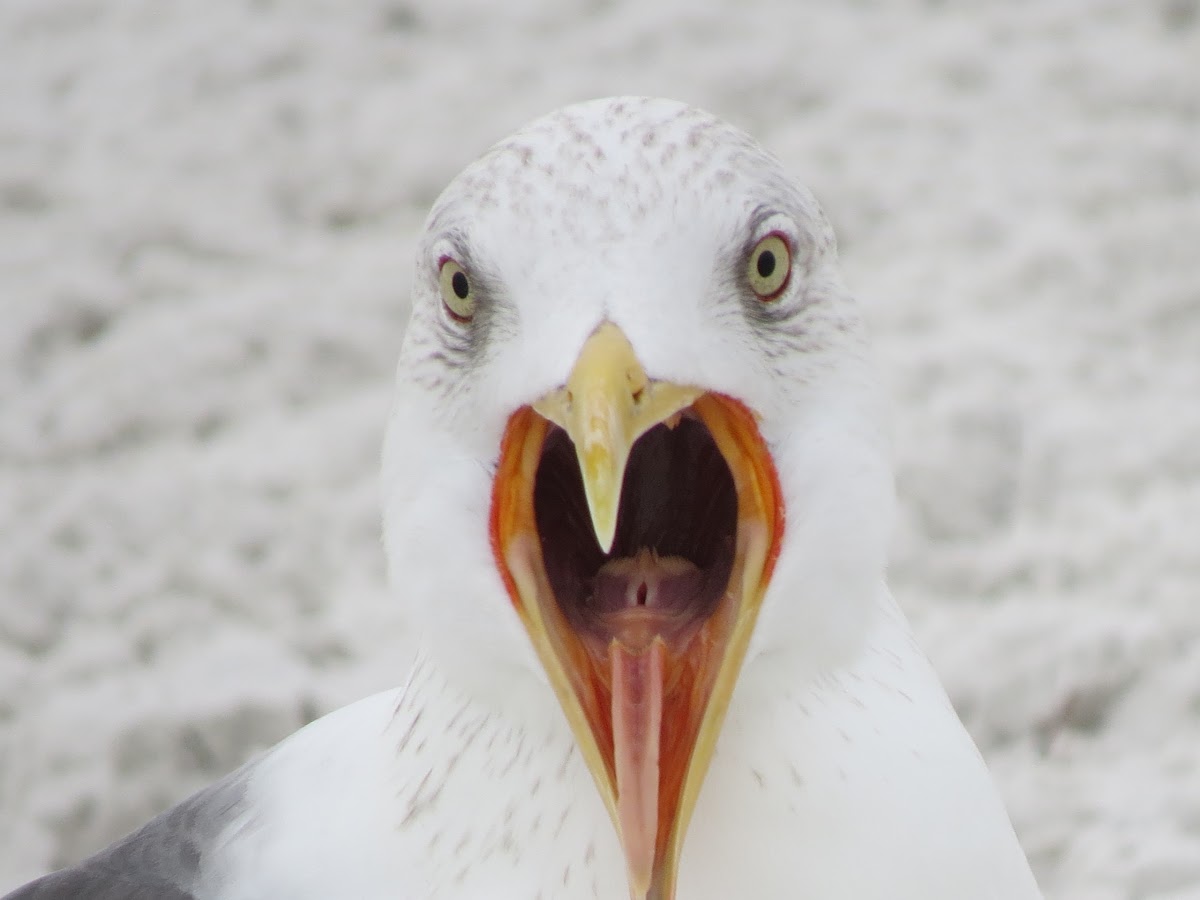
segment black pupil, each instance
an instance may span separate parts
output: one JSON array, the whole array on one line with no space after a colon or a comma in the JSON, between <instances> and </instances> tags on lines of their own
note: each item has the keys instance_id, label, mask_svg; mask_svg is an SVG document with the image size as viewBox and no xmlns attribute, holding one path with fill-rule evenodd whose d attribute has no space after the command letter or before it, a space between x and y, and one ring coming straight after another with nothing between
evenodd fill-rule
<instances>
[{"instance_id":1,"label":"black pupil","mask_svg":"<svg viewBox=\"0 0 1200 900\"><path fill-rule=\"evenodd\" d=\"M453 290L456 296L460 299L466 299L469 293L469 284L465 273L458 271L453 274L451 284ZM761 261L760 263L760 272L761 270Z\"/></svg>"},{"instance_id":2,"label":"black pupil","mask_svg":"<svg viewBox=\"0 0 1200 900\"><path fill-rule=\"evenodd\" d=\"M775 270L776 265L776 261L774 253L768 250L764 250L757 258L756 267L759 276L765 278L770 277Z\"/></svg>"}]
</instances>

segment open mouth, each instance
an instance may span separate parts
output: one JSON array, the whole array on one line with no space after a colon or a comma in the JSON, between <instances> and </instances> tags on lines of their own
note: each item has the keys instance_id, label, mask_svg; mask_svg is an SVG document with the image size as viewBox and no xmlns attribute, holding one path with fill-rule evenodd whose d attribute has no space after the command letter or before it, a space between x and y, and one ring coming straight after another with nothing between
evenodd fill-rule
<instances>
[{"instance_id":1,"label":"open mouth","mask_svg":"<svg viewBox=\"0 0 1200 900\"><path fill-rule=\"evenodd\" d=\"M492 539L498 567L622 840L633 899L669 900L673 896L680 848L769 579L784 527L776 472L751 412L729 397L645 379L624 336L608 325L589 340L567 386L510 417L493 489Z\"/></svg>"},{"instance_id":2,"label":"open mouth","mask_svg":"<svg viewBox=\"0 0 1200 900\"><path fill-rule=\"evenodd\" d=\"M732 475L705 425L689 409L673 422L655 425L635 441L626 467L613 546L608 553L601 549L593 530L574 444L563 429L554 425L546 436L535 478L534 511L547 577L560 612L593 652L604 654L613 638L629 644L647 643L644 638L656 635L681 648L708 619L725 594L734 558L737 523L737 497Z\"/></svg>"}]
</instances>

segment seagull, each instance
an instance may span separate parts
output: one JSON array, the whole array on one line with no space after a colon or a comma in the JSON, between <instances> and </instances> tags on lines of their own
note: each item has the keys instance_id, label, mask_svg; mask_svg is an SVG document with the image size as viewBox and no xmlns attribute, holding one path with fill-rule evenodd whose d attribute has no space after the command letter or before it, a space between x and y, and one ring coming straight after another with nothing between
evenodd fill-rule
<instances>
[{"instance_id":1,"label":"seagull","mask_svg":"<svg viewBox=\"0 0 1200 900\"><path fill-rule=\"evenodd\" d=\"M707 113L670 100L623 97L580 103L549 114L500 142L455 178L433 206L417 249L411 320L401 350L382 463L384 538L391 580L421 633L421 649L405 683L330 714L90 859L19 888L9 900L510 900L804 898L871 900L1027 900L1041 896L991 777L885 584L885 566L895 503L883 404L860 312L839 275L834 234L813 196L749 136Z\"/></svg>"}]
</instances>

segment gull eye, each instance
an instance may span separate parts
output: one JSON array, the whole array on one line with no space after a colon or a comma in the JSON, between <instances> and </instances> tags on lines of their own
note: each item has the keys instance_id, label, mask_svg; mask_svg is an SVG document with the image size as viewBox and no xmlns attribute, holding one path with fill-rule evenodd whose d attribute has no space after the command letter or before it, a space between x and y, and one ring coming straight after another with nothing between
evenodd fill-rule
<instances>
[{"instance_id":1,"label":"gull eye","mask_svg":"<svg viewBox=\"0 0 1200 900\"><path fill-rule=\"evenodd\" d=\"M452 259L447 258L442 260L439 272L439 281L442 298L447 310L456 321L467 322L472 319L475 309L475 292L470 280L464 269Z\"/></svg>"},{"instance_id":2,"label":"gull eye","mask_svg":"<svg viewBox=\"0 0 1200 900\"><path fill-rule=\"evenodd\" d=\"M776 299L787 285L791 270L791 254L788 244L780 234L773 233L761 238L750 253L747 271L747 278L752 289L761 300L768 301Z\"/></svg>"}]
</instances>

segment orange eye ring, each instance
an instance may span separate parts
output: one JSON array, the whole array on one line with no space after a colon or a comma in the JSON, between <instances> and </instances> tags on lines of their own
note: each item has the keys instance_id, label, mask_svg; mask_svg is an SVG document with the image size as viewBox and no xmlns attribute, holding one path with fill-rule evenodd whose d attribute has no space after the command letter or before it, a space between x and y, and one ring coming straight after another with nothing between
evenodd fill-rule
<instances>
[{"instance_id":1,"label":"orange eye ring","mask_svg":"<svg viewBox=\"0 0 1200 900\"><path fill-rule=\"evenodd\" d=\"M783 235L777 232L772 232L759 240L751 251L747 265L746 276L751 288L761 301L769 302L780 296L790 281L792 257L790 248Z\"/></svg>"},{"instance_id":2,"label":"orange eye ring","mask_svg":"<svg viewBox=\"0 0 1200 900\"><path fill-rule=\"evenodd\" d=\"M443 302L448 312L453 319L461 323L469 322L475 313L475 291L470 279L465 270L450 257L441 259L439 271L439 286Z\"/></svg>"}]
</instances>

